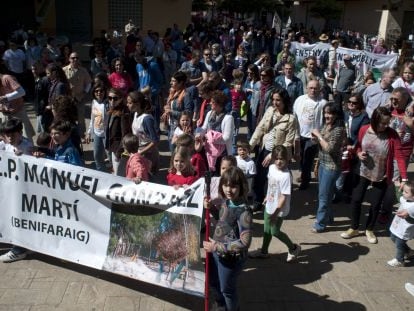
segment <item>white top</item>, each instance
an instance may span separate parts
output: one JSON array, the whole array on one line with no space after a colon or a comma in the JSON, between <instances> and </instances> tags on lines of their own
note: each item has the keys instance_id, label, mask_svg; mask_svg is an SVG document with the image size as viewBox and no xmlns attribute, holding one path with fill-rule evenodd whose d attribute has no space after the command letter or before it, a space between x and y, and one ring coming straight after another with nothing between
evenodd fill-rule
<instances>
[{"instance_id":1,"label":"white top","mask_svg":"<svg viewBox=\"0 0 414 311\"><path fill-rule=\"evenodd\" d=\"M5 150L3 151L15 153L17 151L21 152L26 155L32 155L33 147L33 145L31 141L25 137L22 137L22 140L18 146L14 146L8 143L5 143L3 140L0 144L0 150Z\"/></svg>"},{"instance_id":2,"label":"white top","mask_svg":"<svg viewBox=\"0 0 414 311\"><path fill-rule=\"evenodd\" d=\"M228 155L233 155L232 140L235 128L234 127L234 120L232 116L233 115L226 114L223 119L221 123L221 130L223 142L226 146L226 150ZM208 121L212 112L212 110L210 110L207 114L205 118L204 122L202 126L202 129L204 133L207 131L208 123Z\"/></svg>"},{"instance_id":3,"label":"white top","mask_svg":"<svg viewBox=\"0 0 414 311\"><path fill-rule=\"evenodd\" d=\"M413 239L414 235L414 224L411 224L404 219L396 215L395 215L390 227L390 232L392 233L399 238L404 240L408 240ZM402 196L400 199L400 203L399 211L403 210L407 210L411 218L414 218L414 202L407 202Z\"/></svg>"},{"instance_id":4,"label":"white top","mask_svg":"<svg viewBox=\"0 0 414 311\"><path fill-rule=\"evenodd\" d=\"M247 177L251 177L257 173L256 170L256 166L254 161L249 157L245 158L247 159L242 159L238 154L236 157L237 163L237 167L241 169L245 175Z\"/></svg>"},{"instance_id":5,"label":"white top","mask_svg":"<svg viewBox=\"0 0 414 311\"><path fill-rule=\"evenodd\" d=\"M319 99L316 101L312 99L306 94L305 95L299 96L296 100L293 107L293 111L298 121L299 126L300 136L307 138L311 138L311 132L314 128L320 130L323 125L323 107L326 105L327 101L323 99Z\"/></svg>"},{"instance_id":6,"label":"white top","mask_svg":"<svg viewBox=\"0 0 414 311\"><path fill-rule=\"evenodd\" d=\"M104 102L100 103L95 99L94 98L92 102L91 113L91 118L88 133L91 134L93 129L94 134L99 137L104 137L105 133L104 123L105 115L105 104Z\"/></svg>"},{"instance_id":7,"label":"white top","mask_svg":"<svg viewBox=\"0 0 414 311\"><path fill-rule=\"evenodd\" d=\"M280 217L284 217L288 215L290 210L291 191L292 177L291 172L287 169L282 171L276 168L276 164L272 164L269 166L268 179L268 187L266 197L266 205L265 209L267 214L272 215L275 211L278 205L280 196L282 194L286 196L286 199L284 205L278 215Z\"/></svg>"},{"instance_id":8,"label":"white top","mask_svg":"<svg viewBox=\"0 0 414 311\"><path fill-rule=\"evenodd\" d=\"M402 87L407 89L407 90L410 94L412 97L414 94L414 81L410 83L405 82L400 76L399 78L395 80L392 84L392 86L394 89L398 87Z\"/></svg>"}]
</instances>

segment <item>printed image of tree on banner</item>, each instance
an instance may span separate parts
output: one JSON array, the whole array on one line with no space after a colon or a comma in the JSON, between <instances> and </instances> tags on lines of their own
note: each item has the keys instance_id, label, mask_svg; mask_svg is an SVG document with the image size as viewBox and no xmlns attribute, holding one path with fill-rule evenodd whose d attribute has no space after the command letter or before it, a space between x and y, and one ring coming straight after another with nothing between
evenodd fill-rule
<instances>
[{"instance_id":1,"label":"printed image of tree on banner","mask_svg":"<svg viewBox=\"0 0 414 311\"><path fill-rule=\"evenodd\" d=\"M199 236L201 220L198 216L172 213L167 211L151 215L141 216L112 212L110 240L107 257L103 269L154 284L195 294L202 295L204 290L204 268L200 261L200 245Z\"/></svg>"}]
</instances>

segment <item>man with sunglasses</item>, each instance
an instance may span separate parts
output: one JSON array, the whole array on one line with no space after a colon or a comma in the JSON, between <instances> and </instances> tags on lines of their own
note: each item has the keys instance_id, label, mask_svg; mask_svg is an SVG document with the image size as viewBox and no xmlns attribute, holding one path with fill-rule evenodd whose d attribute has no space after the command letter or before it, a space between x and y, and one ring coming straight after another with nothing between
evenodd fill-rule
<instances>
[{"instance_id":1,"label":"man with sunglasses","mask_svg":"<svg viewBox=\"0 0 414 311\"><path fill-rule=\"evenodd\" d=\"M69 65L62 68L69 82L72 96L77 100L77 104L78 122L79 130L81 137L84 137L86 129L85 124L85 104L86 96L89 92L91 87L91 78L87 70L82 66L77 52L71 52L69 59Z\"/></svg>"},{"instance_id":2,"label":"man with sunglasses","mask_svg":"<svg viewBox=\"0 0 414 311\"><path fill-rule=\"evenodd\" d=\"M333 86L334 102L344 111L342 104L346 105L347 102L351 95L352 90L357 76L357 72L355 67L352 63L351 55L345 54L343 57L343 63L334 79Z\"/></svg>"}]
</instances>

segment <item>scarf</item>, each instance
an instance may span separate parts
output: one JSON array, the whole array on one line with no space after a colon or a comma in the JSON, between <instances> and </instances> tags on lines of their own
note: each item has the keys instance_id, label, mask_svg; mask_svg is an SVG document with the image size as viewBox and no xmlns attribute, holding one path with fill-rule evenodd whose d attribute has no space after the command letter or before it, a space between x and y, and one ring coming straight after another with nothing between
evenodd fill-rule
<instances>
[{"instance_id":1,"label":"scarf","mask_svg":"<svg viewBox=\"0 0 414 311\"><path fill-rule=\"evenodd\" d=\"M185 87L184 89L175 91L176 90L171 89L168 97L167 101L172 107L172 102L175 101L176 101L177 105L177 107L181 108L182 104L183 105L185 93Z\"/></svg>"},{"instance_id":2,"label":"scarf","mask_svg":"<svg viewBox=\"0 0 414 311\"><path fill-rule=\"evenodd\" d=\"M225 113L224 111L217 115L215 111L212 111L210 117L208 121L208 126L206 127L210 130L213 130L221 133L222 132L221 127L222 120L224 119Z\"/></svg>"}]
</instances>

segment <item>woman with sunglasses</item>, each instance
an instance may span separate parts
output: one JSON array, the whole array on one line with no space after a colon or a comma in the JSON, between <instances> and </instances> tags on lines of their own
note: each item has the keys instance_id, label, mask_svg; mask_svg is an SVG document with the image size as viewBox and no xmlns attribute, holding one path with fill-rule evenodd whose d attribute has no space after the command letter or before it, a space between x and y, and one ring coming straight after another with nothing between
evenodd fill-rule
<instances>
[{"instance_id":1,"label":"woman with sunglasses","mask_svg":"<svg viewBox=\"0 0 414 311\"><path fill-rule=\"evenodd\" d=\"M105 149L112 154L111 155L113 170L113 174L120 176L125 176L125 168L120 165L121 160L121 156L123 152L122 143L122 139L126 134L131 132L131 115L125 103L125 97L123 91L124 90L112 88L108 90L108 96L109 106L108 117L105 129Z\"/></svg>"},{"instance_id":2,"label":"woman with sunglasses","mask_svg":"<svg viewBox=\"0 0 414 311\"><path fill-rule=\"evenodd\" d=\"M106 171L105 160L105 153L107 158L111 158L109 154L105 149L105 126L106 120L108 116L107 113L109 109L109 104L106 95L106 88L103 83L98 83L94 85L92 90L93 98L91 108L91 114L89 127L86 138L86 144L93 142L93 153L95 164L96 169L100 171Z\"/></svg>"},{"instance_id":3,"label":"woman with sunglasses","mask_svg":"<svg viewBox=\"0 0 414 311\"><path fill-rule=\"evenodd\" d=\"M364 105L362 97L359 93L352 93L346 104L348 109L344 113L344 120L347 138L346 140L346 144L343 148L343 155L342 157L343 165L341 174L336 182L336 189L333 203L336 203L344 199L346 203L350 203L353 188L357 181L357 175L354 170L357 168L358 160L355 153L356 151L355 146L356 148L357 139L360 128L370 122L368 115L364 110Z\"/></svg>"}]
</instances>

